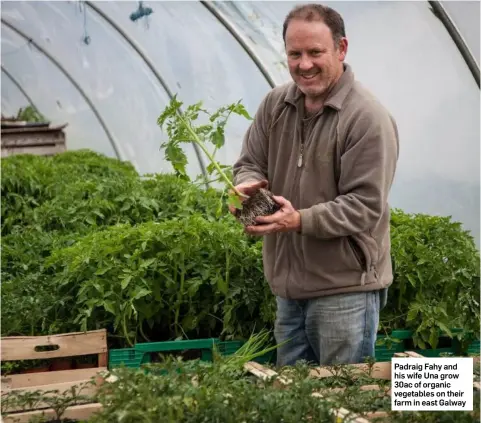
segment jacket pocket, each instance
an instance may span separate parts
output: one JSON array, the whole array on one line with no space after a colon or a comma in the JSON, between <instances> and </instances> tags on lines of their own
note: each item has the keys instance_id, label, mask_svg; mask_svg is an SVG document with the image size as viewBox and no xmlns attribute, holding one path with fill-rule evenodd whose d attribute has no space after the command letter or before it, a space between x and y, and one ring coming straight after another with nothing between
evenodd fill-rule
<instances>
[{"instance_id":1,"label":"jacket pocket","mask_svg":"<svg viewBox=\"0 0 481 423\"><path fill-rule=\"evenodd\" d=\"M352 236L348 236L347 238L348 244L350 248L355 261L356 261L358 265L360 270L365 271L366 271L366 257L363 251L359 245L356 241Z\"/></svg>"},{"instance_id":2,"label":"jacket pocket","mask_svg":"<svg viewBox=\"0 0 481 423\"><path fill-rule=\"evenodd\" d=\"M322 277L332 277L347 272L362 272L363 270L361 263L362 258L358 258L351 245L348 237L344 237L322 240L314 239L305 237L302 249L305 269L311 273L316 274Z\"/></svg>"}]
</instances>

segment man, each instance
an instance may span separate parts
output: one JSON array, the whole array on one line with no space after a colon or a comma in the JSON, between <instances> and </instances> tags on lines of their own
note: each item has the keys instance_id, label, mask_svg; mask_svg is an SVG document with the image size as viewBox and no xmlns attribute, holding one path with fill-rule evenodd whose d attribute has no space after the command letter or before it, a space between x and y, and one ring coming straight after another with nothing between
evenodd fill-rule
<instances>
[{"instance_id":1,"label":"man","mask_svg":"<svg viewBox=\"0 0 481 423\"><path fill-rule=\"evenodd\" d=\"M286 17L283 34L289 69L293 82L275 88L264 98L245 137L240 157L233 167L237 190L248 195L267 185L282 209L270 216L257 218L258 224L245 229L252 235L264 236L263 253L264 273L277 300L275 336L278 343L290 340L278 349L278 366L291 365L301 359L320 364L363 362L364 357L373 356L380 310L392 278L390 247L388 194L394 177L398 156L398 136L396 124L384 107L355 80L351 67L344 63L348 47L342 16L330 8L317 4L296 7Z\"/></svg>"}]
</instances>

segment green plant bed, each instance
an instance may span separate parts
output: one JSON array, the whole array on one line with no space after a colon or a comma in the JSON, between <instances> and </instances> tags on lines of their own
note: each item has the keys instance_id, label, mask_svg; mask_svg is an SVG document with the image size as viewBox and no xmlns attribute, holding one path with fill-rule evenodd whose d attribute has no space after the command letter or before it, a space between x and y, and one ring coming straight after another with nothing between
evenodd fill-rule
<instances>
[{"instance_id":1,"label":"green plant bed","mask_svg":"<svg viewBox=\"0 0 481 423\"><path fill-rule=\"evenodd\" d=\"M245 371L243 356L231 361L228 356L213 363L172 360L147 366L142 372L131 369L115 369L112 373L115 377L112 383L100 385L97 401L102 404L102 408L88 423L117 423L120 415L126 423L142 421L173 423L215 422L230 423L242 422L246 423L275 422L295 423L304 422L332 423L341 420L333 417L332 410L341 407L364 417L364 413L384 410L385 416L368 421L383 423L473 423L479 421L479 392L474 392L473 403L473 412L450 411L396 412L391 411L391 398L388 392L390 383L374 377L370 370L361 374L348 366L334 366L333 377L319 378L308 377L312 369L304 363L278 370L277 376L290 380L289 386L281 389L275 378L259 378ZM360 386L378 384L381 389L374 391L363 391ZM311 395L322 390L322 397ZM352 414L344 420L354 421ZM228 348L234 344L225 344ZM326 391L332 387L336 390Z\"/></svg>"},{"instance_id":2,"label":"green plant bed","mask_svg":"<svg viewBox=\"0 0 481 423\"><path fill-rule=\"evenodd\" d=\"M462 343L463 352L474 339L470 334L478 334L480 330L480 262L479 251L471 234L465 230L460 222L456 222L447 216L431 216L423 214L410 214L394 209L391 214L390 224L391 232L391 252L394 280L389 289L387 303L380 314L380 327L383 334L394 334L398 330L410 330L411 334L405 334L403 338L412 338L417 349L439 349L438 342L444 333L451 337L455 335ZM465 329L452 333L452 327Z\"/></svg>"}]
</instances>

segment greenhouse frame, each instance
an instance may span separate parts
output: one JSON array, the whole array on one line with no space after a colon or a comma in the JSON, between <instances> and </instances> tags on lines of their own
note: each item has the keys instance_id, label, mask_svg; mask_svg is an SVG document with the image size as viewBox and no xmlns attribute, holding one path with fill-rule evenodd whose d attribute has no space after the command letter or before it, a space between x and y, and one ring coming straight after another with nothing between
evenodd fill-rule
<instances>
[{"instance_id":1,"label":"greenhouse frame","mask_svg":"<svg viewBox=\"0 0 481 423\"><path fill-rule=\"evenodd\" d=\"M67 150L86 148L133 163L140 174L169 172L171 168L160 148L166 137L157 124L158 117L174 95L186 105L202 101L206 108L212 109L241 100L252 116L270 88L289 81L282 38L282 24L286 15L297 2L239 1L232 2L178 1L117 2L65 1L10 1L1 3L1 58L2 116L14 116L22 107L35 106L52 124L65 125ZM480 218L480 98L479 86L480 40L480 3L476 1L435 2L431 1L336 1L323 3L339 10L345 21L349 47L347 59L359 81L374 93L390 111L398 123L400 136L400 155L398 169L390 200L391 206L408 212L451 216L471 231L479 246ZM219 151L218 160L231 165L237 158L249 120L235 116L227 126L225 146ZM204 173L206 165L198 151L186 145L189 160L188 173L193 176Z\"/></svg>"}]
</instances>

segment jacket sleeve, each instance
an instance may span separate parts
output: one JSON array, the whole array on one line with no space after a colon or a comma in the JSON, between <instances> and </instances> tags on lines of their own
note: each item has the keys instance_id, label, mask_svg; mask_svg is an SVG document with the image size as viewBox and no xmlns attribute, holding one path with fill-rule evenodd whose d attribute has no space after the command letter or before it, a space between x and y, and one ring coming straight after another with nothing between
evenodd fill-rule
<instances>
[{"instance_id":1,"label":"jacket sleeve","mask_svg":"<svg viewBox=\"0 0 481 423\"><path fill-rule=\"evenodd\" d=\"M315 205L309 208L299 210L301 217L301 233L323 239L352 235L363 232L374 227L388 206L388 196L393 180L397 164L399 143L396 123L386 111L380 111L367 107L351 118L344 135L345 145L341 157L341 169L338 184L339 195L332 201Z\"/></svg>"},{"instance_id":2,"label":"jacket sleeve","mask_svg":"<svg viewBox=\"0 0 481 423\"><path fill-rule=\"evenodd\" d=\"M269 93L261 103L244 137L240 156L233 166L234 185L250 181L258 181L267 179L268 145L268 128L269 116L268 105Z\"/></svg>"}]
</instances>

